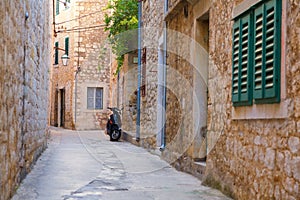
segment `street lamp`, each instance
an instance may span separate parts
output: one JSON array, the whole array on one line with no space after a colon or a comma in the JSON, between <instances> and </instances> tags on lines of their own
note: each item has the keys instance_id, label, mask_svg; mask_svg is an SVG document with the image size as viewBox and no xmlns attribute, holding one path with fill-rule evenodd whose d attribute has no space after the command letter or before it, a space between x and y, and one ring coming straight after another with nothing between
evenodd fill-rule
<instances>
[{"instance_id":1,"label":"street lamp","mask_svg":"<svg viewBox=\"0 0 300 200\"><path fill-rule=\"evenodd\" d=\"M66 54L65 54L61 57L63 65L66 66L68 65L69 56Z\"/></svg>"}]
</instances>

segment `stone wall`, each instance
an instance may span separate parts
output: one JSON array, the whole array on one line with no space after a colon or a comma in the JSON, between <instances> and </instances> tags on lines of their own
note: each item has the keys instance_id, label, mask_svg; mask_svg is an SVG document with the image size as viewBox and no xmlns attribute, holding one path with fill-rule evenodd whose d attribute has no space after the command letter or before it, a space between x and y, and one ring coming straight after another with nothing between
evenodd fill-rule
<instances>
[{"instance_id":1,"label":"stone wall","mask_svg":"<svg viewBox=\"0 0 300 200\"><path fill-rule=\"evenodd\" d=\"M198 84L193 74L198 62L193 54L193 40L200 44L203 50L209 53L204 57L209 57L207 84L208 89L207 106L207 150L208 156L205 183L215 187L237 199L299 199L299 154L300 150L299 135L299 112L298 105L299 87L297 83L299 75L299 48L299 5L293 1L282 1L283 7L281 82L281 104L257 105L250 108L234 108L231 103L232 53L232 43L233 9L243 1L174 1L169 2L169 10L165 18L168 23L168 66L167 123L167 147L162 156L170 162L174 161L177 168L196 174L193 170L193 163L203 149L196 143L206 131L204 126L200 130L200 136L198 130L188 124L184 118L178 119L181 115L197 121L196 116L188 112L195 100L185 87L181 88L182 80L186 79L195 88ZM189 55L182 53L185 48ZM185 40L185 36L191 38L191 40ZM198 57L204 58L202 54L198 54ZM190 143L192 135L194 142ZM173 69L178 73L173 73ZM200 73L202 78L204 74ZM184 147L190 144L188 148Z\"/></svg>"},{"instance_id":2,"label":"stone wall","mask_svg":"<svg viewBox=\"0 0 300 200\"><path fill-rule=\"evenodd\" d=\"M208 58L208 24L208 17L209 1L198 1L198 4L192 5L185 1L170 1L168 11L164 19L168 22L167 37L167 49L168 53L167 62L167 87L166 132L166 148L162 155L168 161L174 164L177 169L183 170L193 174L201 178L204 170L193 162L198 161L205 160L206 152L206 139L205 139L207 120L207 80Z\"/></svg>"},{"instance_id":3,"label":"stone wall","mask_svg":"<svg viewBox=\"0 0 300 200\"><path fill-rule=\"evenodd\" d=\"M141 76L141 112L140 121L141 119L140 137L143 139L147 138L144 146L155 147L155 139L153 139L157 132L156 128L157 106L157 79L158 67L163 67L158 65L158 53L159 37L161 36L163 23L163 6L164 2L162 1L155 2L150 0L143 1L143 7L142 48L143 48ZM136 132L137 102L137 84L138 80L137 73L138 69L137 60L137 45L131 47L130 51L125 56L124 64L119 75L119 89L118 88L118 78L116 74L114 78L113 76L111 82L113 91L111 92L117 95L119 90L119 106L123 108L123 130L135 137ZM112 105L117 106L117 98L112 96ZM113 68L111 73L115 73L115 68ZM133 62L134 58L136 62Z\"/></svg>"},{"instance_id":4,"label":"stone wall","mask_svg":"<svg viewBox=\"0 0 300 200\"><path fill-rule=\"evenodd\" d=\"M112 66L111 70L110 95L111 97L110 106L115 107L119 107L122 111L122 129L126 132L134 135L136 131L137 101L137 64L133 63L133 59L137 57L137 53L134 51L129 53L124 56L124 63L120 71L119 76L116 73L117 66L117 62L115 61Z\"/></svg>"},{"instance_id":5,"label":"stone wall","mask_svg":"<svg viewBox=\"0 0 300 200\"><path fill-rule=\"evenodd\" d=\"M106 109L109 99L110 59L110 51L102 51L107 45L107 33L104 32L104 15L107 11L103 10L106 6L107 1L83 0L85 1L71 1L69 8L65 8L60 2L60 12L55 18L57 35L53 40L53 45L58 40L60 49L65 49L65 38L69 37L69 62L68 66L63 66L61 62L60 57L64 54L63 50L59 50L59 64L53 66L52 70L51 89L51 117L50 124L56 126L62 126L69 129L104 129L106 122ZM87 109L87 87L99 87L103 88L103 109L98 110L92 109ZM64 91L65 97L64 105L61 104L62 90ZM63 113L63 120L61 120L61 113ZM64 111L60 111L63 106Z\"/></svg>"},{"instance_id":6,"label":"stone wall","mask_svg":"<svg viewBox=\"0 0 300 200\"><path fill-rule=\"evenodd\" d=\"M163 66L159 66L158 61L158 51L159 39L162 33L163 23L164 1L155 1L147 0L143 2L143 15L142 13L143 29L142 46L144 49L144 59L142 59L142 85L144 85L144 89L145 95L141 95L141 137L146 137L156 135L157 133L156 123L157 119L157 106L158 82L157 78L158 74L158 68Z\"/></svg>"},{"instance_id":7,"label":"stone wall","mask_svg":"<svg viewBox=\"0 0 300 200\"><path fill-rule=\"evenodd\" d=\"M59 7L60 9L59 13L54 15L55 19L55 31L57 31L57 34L53 34L54 30L52 30L52 54L51 73L50 96L51 100L50 102L51 106L50 115L50 125L55 126L59 126L70 129L75 129L73 110L74 82L75 72L77 68L77 59L74 49L75 45L77 42L76 32L72 31L68 31L73 29L78 26L78 20L70 20L76 18L75 11L76 11L75 2L71 0L71 3L67 9L64 7L63 3L59 3ZM65 54L65 38L69 37L69 61L67 66L63 66L61 56ZM55 64L54 59L55 61L55 42L58 42L60 50L58 50L58 64ZM64 105L61 102L61 98L64 98ZM64 97L63 96L62 91L64 91ZM63 107L64 111L60 110ZM62 112L63 114L63 120L62 117Z\"/></svg>"},{"instance_id":8,"label":"stone wall","mask_svg":"<svg viewBox=\"0 0 300 200\"><path fill-rule=\"evenodd\" d=\"M103 129L106 127L107 117L107 111L106 109L109 104L110 65L111 59L110 51L103 51L103 48L107 47L107 37L108 33L104 32L104 14L109 11L104 10L108 1L85 0L76 2L76 16L79 17L78 23L78 27L84 28L79 32L77 32L76 38L77 42L74 47L75 55L78 59L74 65L79 66L81 70L78 74L77 103L77 111L73 111L77 113L76 129ZM86 93L87 87L99 87L103 88L103 109L99 110L88 110L86 102Z\"/></svg>"},{"instance_id":9,"label":"stone wall","mask_svg":"<svg viewBox=\"0 0 300 200\"><path fill-rule=\"evenodd\" d=\"M50 57L49 10L49 1L36 1L32 0L24 1L0 1L1 14L0 27L0 61L1 65L0 70L0 156L0 200L8 200L14 192L20 182L30 170L33 164L46 146L48 97L49 74ZM29 18L25 21L25 12L28 12Z\"/></svg>"},{"instance_id":10,"label":"stone wall","mask_svg":"<svg viewBox=\"0 0 300 200\"><path fill-rule=\"evenodd\" d=\"M282 0L282 24L282 47L281 94L281 103L270 105L257 105L257 110L250 115L246 115L251 111L251 108L233 108L231 101L231 89L232 65L231 61L232 51L232 23L233 10L241 1L213 1L210 11L210 56L209 79L208 130L209 142L208 147L210 152L208 156L206 176L205 182L222 190L236 199L299 199L300 148L299 127L299 80L300 74L299 49L300 39L299 35L300 25L299 5L296 1ZM279 110L278 114L274 116L273 112Z\"/></svg>"}]
</instances>

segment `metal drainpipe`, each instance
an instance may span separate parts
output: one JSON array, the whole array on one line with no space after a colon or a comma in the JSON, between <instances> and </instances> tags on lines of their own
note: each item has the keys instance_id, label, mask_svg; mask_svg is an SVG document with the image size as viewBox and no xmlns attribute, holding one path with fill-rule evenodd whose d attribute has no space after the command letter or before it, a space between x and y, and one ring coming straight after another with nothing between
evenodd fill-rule
<instances>
[{"instance_id":1,"label":"metal drainpipe","mask_svg":"<svg viewBox=\"0 0 300 200\"><path fill-rule=\"evenodd\" d=\"M167 82L166 78L167 68L167 31L167 25L166 21L164 21L164 25L163 40L163 47L164 51L163 62L163 68L164 66L163 73L163 88L164 88L162 100L163 108L164 112L162 117L163 123L164 121L164 126L161 133L161 141L162 141L160 149L162 151L165 149L166 145L166 140L165 133L166 129L165 125L166 119L166 95L167 91L166 86ZM164 13L165 15L168 11L168 0L165 0L164 9Z\"/></svg>"},{"instance_id":2,"label":"metal drainpipe","mask_svg":"<svg viewBox=\"0 0 300 200\"><path fill-rule=\"evenodd\" d=\"M117 77L117 107L118 109L120 105L119 100L120 102L120 72L118 72Z\"/></svg>"},{"instance_id":3,"label":"metal drainpipe","mask_svg":"<svg viewBox=\"0 0 300 200\"><path fill-rule=\"evenodd\" d=\"M138 0L138 77L137 94L137 111L136 128L136 141L139 141L140 139L140 107L141 95L140 91L141 83L141 46L142 41L141 40L141 36L142 18L142 0Z\"/></svg>"},{"instance_id":4,"label":"metal drainpipe","mask_svg":"<svg viewBox=\"0 0 300 200\"><path fill-rule=\"evenodd\" d=\"M75 124L75 128L76 130L77 115L77 78L79 71L78 67L75 74L75 113L74 118Z\"/></svg>"}]
</instances>

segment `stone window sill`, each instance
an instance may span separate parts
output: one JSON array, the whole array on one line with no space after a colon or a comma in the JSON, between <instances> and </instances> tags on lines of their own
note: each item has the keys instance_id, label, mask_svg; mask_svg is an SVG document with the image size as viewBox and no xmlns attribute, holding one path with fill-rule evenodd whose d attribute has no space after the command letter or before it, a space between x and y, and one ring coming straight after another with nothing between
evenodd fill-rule
<instances>
[{"instance_id":1,"label":"stone window sill","mask_svg":"<svg viewBox=\"0 0 300 200\"><path fill-rule=\"evenodd\" d=\"M290 103L290 100L285 100L278 104L255 104L251 106L239 107L232 107L232 119L236 120L249 119L283 119L288 118L288 107Z\"/></svg>"}]
</instances>

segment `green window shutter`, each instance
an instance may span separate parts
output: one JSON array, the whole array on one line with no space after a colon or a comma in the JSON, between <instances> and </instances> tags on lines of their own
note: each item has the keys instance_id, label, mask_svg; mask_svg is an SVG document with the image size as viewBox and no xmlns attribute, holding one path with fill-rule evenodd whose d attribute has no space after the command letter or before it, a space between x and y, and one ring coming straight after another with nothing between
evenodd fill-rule
<instances>
[{"instance_id":1,"label":"green window shutter","mask_svg":"<svg viewBox=\"0 0 300 200\"><path fill-rule=\"evenodd\" d=\"M59 13L59 0L56 0L56 15L60 14Z\"/></svg>"},{"instance_id":2,"label":"green window shutter","mask_svg":"<svg viewBox=\"0 0 300 200\"><path fill-rule=\"evenodd\" d=\"M240 31L240 20L239 20L234 23L233 32L233 50L232 63L233 67L232 74L232 99L233 103L239 102L239 49Z\"/></svg>"},{"instance_id":3,"label":"green window shutter","mask_svg":"<svg viewBox=\"0 0 300 200\"><path fill-rule=\"evenodd\" d=\"M280 48L281 39L280 34L281 26L280 17L281 19L280 5L280 1L272 0L268 2L255 9L254 14L254 60L253 83L254 81L253 90L253 97L256 103L265 103L280 102Z\"/></svg>"},{"instance_id":4,"label":"green window shutter","mask_svg":"<svg viewBox=\"0 0 300 200\"><path fill-rule=\"evenodd\" d=\"M55 60L54 64L56 64L57 66L59 59L59 55L57 54L59 54L58 50L59 44L58 42L55 42Z\"/></svg>"},{"instance_id":5,"label":"green window shutter","mask_svg":"<svg viewBox=\"0 0 300 200\"><path fill-rule=\"evenodd\" d=\"M65 54L68 55L69 55L69 37L66 37L65 40Z\"/></svg>"},{"instance_id":6,"label":"green window shutter","mask_svg":"<svg viewBox=\"0 0 300 200\"><path fill-rule=\"evenodd\" d=\"M232 61L233 65L232 88L232 100L235 106L242 105L252 105L251 84L252 79L251 72L251 67L250 69L251 63L251 28L252 30L251 21L251 15L249 14L241 18L235 22L233 30L233 52Z\"/></svg>"}]
</instances>

